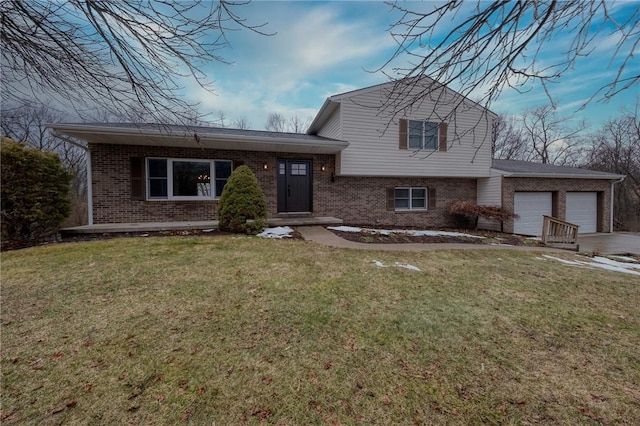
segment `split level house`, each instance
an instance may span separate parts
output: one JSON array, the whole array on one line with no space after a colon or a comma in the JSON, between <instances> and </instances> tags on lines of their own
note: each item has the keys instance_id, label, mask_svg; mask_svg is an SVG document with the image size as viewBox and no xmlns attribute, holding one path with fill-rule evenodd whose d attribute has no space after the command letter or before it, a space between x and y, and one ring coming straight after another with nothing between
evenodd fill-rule
<instances>
[{"instance_id":1,"label":"split level house","mask_svg":"<svg viewBox=\"0 0 640 426\"><path fill-rule=\"evenodd\" d=\"M500 207L516 214L516 218L500 223L480 220L479 225L484 228L528 235L540 235L542 228L542 216L548 215L577 224L583 233L612 231L613 187L623 176L587 170L517 161L492 160L493 125L497 115L452 90L425 78L386 83L332 96L326 100L305 134L220 128L143 124L52 124L48 126L57 134L86 141L88 148L89 224L216 220L221 192L233 169L241 164L250 167L257 177L265 194L270 219L295 215L338 218L348 224L360 225L433 228L452 226L448 208L454 201L463 200ZM432 85L427 95L423 95L426 84Z\"/></svg>"}]
</instances>

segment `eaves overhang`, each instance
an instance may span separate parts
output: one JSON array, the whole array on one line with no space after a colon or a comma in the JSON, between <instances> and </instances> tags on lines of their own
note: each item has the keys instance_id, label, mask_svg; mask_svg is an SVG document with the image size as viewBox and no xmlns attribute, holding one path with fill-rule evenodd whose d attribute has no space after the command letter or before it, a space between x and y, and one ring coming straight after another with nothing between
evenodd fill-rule
<instances>
[{"instance_id":1,"label":"eaves overhang","mask_svg":"<svg viewBox=\"0 0 640 426\"><path fill-rule=\"evenodd\" d=\"M155 146L178 147L209 149L293 153L320 154L337 154L349 146L348 142L316 136L297 134L200 127L166 126L156 126L152 127L145 125L140 126L128 125L120 127L116 125L76 124L48 124L47 127L57 133L86 141L93 144L109 144Z\"/></svg>"},{"instance_id":2,"label":"eaves overhang","mask_svg":"<svg viewBox=\"0 0 640 426\"><path fill-rule=\"evenodd\" d=\"M605 180L618 180L623 179L627 176L602 172L598 173L550 173L512 172L500 170L501 169L492 168L491 170L498 173L504 177L511 178L533 178L576 179Z\"/></svg>"}]
</instances>

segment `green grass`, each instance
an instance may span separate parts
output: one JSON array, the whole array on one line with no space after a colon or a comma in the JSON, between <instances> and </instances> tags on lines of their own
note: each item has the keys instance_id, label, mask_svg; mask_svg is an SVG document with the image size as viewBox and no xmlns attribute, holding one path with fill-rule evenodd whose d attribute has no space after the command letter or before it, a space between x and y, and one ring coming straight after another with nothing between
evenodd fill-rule
<instances>
[{"instance_id":1,"label":"green grass","mask_svg":"<svg viewBox=\"0 0 640 426\"><path fill-rule=\"evenodd\" d=\"M581 269L539 259L535 253L508 251L367 252L332 249L301 241L273 241L247 237L163 237L62 244L2 253L2 424L232 424L247 423L288 424L523 424L528 423L637 424L640 419L640 279L625 274ZM411 263L422 272L374 266L373 261Z\"/></svg>"}]
</instances>

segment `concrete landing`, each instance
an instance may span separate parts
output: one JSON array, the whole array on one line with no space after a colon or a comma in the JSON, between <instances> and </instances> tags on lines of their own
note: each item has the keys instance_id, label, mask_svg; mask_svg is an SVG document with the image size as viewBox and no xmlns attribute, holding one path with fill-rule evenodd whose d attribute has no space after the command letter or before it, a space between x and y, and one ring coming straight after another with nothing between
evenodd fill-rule
<instances>
[{"instance_id":1,"label":"concrete landing","mask_svg":"<svg viewBox=\"0 0 640 426\"><path fill-rule=\"evenodd\" d=\"M212 221L187 221L165 222L120 223L102 224L86 225L61 229L60 232L64 235L89 234L117 233L152 232L178 230L193 230L218 229L218 220ZM267 220L269 227L284 226L326 226L343 225L342 219L330 217L289 217L287 218L271 218Z\"/></svg>"}]
</instances>

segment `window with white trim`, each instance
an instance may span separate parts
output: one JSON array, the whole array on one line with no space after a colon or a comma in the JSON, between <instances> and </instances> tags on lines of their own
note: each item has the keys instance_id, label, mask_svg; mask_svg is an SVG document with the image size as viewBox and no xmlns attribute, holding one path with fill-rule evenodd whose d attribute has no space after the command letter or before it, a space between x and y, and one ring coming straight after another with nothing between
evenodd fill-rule
<instances>
[{"instance_id":1,"label":"window with white trim","mask_svg":"<svg viewBox=\"0 0 640 426\"><path fill-rule=\"evenodd\" d=\"M232 162L228 160L175 159L169 158L147 158L147 198L151 200L161 199L178 200L218 199L232 171Z\"/></svg>"},{"instance_id":2,"label":"window with white trim","mask_svg":"<svg viewBox=\"0 0 640 426\"><path fill-rule=\"evenodd\" d=\"M407 188L395 188L394 195L394 204L396 210L427 210L427 197L428 193L427 188L405 187Z\"/></svg>"},{"instance_id":3,"label":"window with white trim","mask_svg":"<svg viewBox=\"0 0 640 426\"><path fill-rule=\"evenodd\" d=\"M409 120L408 125L408 149L438 150L438 137L439 123L425 121Z\"/></svg>"}]
</instances>

